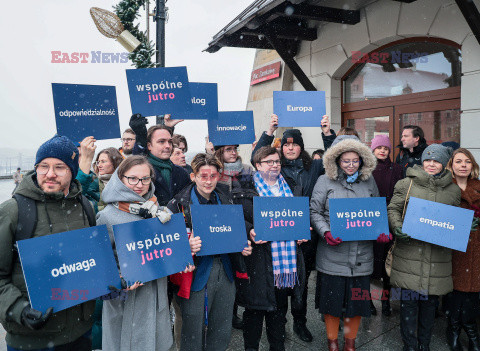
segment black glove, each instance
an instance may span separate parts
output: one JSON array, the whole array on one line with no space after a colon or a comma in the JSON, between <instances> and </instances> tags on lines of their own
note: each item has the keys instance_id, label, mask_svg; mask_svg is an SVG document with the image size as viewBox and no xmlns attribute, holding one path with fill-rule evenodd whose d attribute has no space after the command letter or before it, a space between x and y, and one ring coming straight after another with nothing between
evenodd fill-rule
<instances>
[{"instance_id":1,"label":"black glove","mask_svg":"<svg viewBox=\"0 0 480 351\"><path fill-rule=\"evenodd\" d=\"M30 304L23 309L21 316L21 320L23 325L33 330L38 330L42 328L46 323L50 317L53 313L53 307L48 308L45 314L39 311L32 308Z\"/></svg>"},{"instance_id":2,"label":"black glove","mask_svg":"<svg viewBox=\"0 0 480 351\"><path fill-rule=\"evenodd\" d=\"M471 227L471 231L476 231L478 227L479 223L479 219L478 217L474 217L472 223Z\"/></svg>"},{"instance_id":3,"label":"black glove","mask_svg":"<svg viewBox=\"0 0 480 351\"><path fill-rule=\"evenodd\" d=\"M130 120L129 125L135 133L136 135L136 143L145 148L147 143L147 130L146 126L148 122L147 118L142 116L141 114L133 114Z\"/></svg>"},{"instance_id":4,"label":"black glove","mask_svg":"<svg viewBox=\"0 0 480 351\"><path fill-rule=\"evenodd\" d=\"M126 281L125 281L123 277L120 277L121 281L121 289L119 289L112 285L109 285L108 288L110 290L113 292L118 292L122 290L123 289L127 289L128 286Z\"/></svg>"}]
</instances>

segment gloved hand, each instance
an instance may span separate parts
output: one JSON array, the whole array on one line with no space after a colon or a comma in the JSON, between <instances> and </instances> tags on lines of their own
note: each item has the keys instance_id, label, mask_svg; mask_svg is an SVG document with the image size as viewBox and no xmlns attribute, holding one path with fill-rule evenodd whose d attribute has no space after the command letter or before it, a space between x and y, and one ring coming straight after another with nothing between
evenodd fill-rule
<instances>
[{"instance_id":1,"label":"gloved hand","mask_svg":"<svg viewBox=\"0 0 480 351\"><path fill-rule=\"evenodd\" d=\"M155 215L160 221L163 225L164 224L169 221L170 221L172 213L166 206L163 206L159 207Z\"/></svg>"},{"instance_id":2,"label":"gloved hand","mask_svg":"<svg viewBox=\"0 0 480 351\"><path fill-rule=\"evenodd\" d=\"M476 231L478 227L480 221L478 217L474 217L472 223L471 227L471 231Z\"/></svg>"},{"instance_id":3,"label":"gloved hand","mask_svg":"<svg viewBox=\"0 0 480 351\"><path fill-rule=\"evenodd\" d=\"M328 232L325 232L324 236L327 242L327 244L332 245L330 246L335 246L339 245L342 241L342 239L338 237L335 240L333 237L330 231L326 231Z\"/></svg>"},{"instance_id":4,"label":"gloved hand","mask_svg":"<svg viewBox=\"0 0 480 351\"><path fill-rule=\"evenodd\" d=\"M141 206L139 210L139 215L143 218L150 218L155 217L158 210L158 206L155 202L151 201L145 201Z\"/></svg>"},{"instance_id":5,"label":"gloved hand","mask_svg":"<svg viewBox=\"0 0 480 351\"><path fill-rule=\"evenodd\" d=\"M23 325L33 330L38 330L42 328L46 323L53 313L53 307L48 308L44 314L41 312L32 308L29 303L22 311L21 316L21 320Z\"/></svg>"},{"instance_id":6,"label":"gloved hand","mask_svg":"<svg viewBox=\"0 0 480 351\"><path fill-rule=\"evenodd\" d=\"M408 241L412 238L409 235L403 232L401 227L396 227L394 230L394 234L396 238L402 241Z\"/></svg>"},{"instance_id":7,"label":"gloved hand","mask_svg":"<svg viewBox=\"0 0 480 351\"><path fill-rule=\"evenodd\" d=\"M381 233L376 240L378 244L379 243L385 244L393 240L393 237L391 233L390 232L387 236L385 233Z\"/></svg>"},{"instance_id":8,"label":"gloved hand","mask_svg":"<svg viewBox=\"0 0 480 351\"><path fill-rule=\"evenodd\" d=\"M136 143L143 147L144 149L147 145L147 130L146 125L148 124L148 120L140 114L133 114L130 120L129 125L135 133L136 135Z\"/></svg>"}]
</instances>

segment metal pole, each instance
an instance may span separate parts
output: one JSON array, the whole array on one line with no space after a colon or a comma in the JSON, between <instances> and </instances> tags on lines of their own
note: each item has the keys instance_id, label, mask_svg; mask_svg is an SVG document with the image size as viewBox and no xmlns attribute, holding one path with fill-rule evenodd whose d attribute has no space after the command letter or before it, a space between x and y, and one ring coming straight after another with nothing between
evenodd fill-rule
<instances>
[{"instance_id":1,"label":"metal pole","mask_svg":"<svg viewBox=\"0 0 480 351\"><path fill-rule=\"evenodd\" d=\"M154 19L156 22L156 67L165 67L165 20L166 22L165 4L166 0L156 0L156 11ZM157 124L165 124L164 119L164 115L156 117Z\"/></svg>"}]
</instances>

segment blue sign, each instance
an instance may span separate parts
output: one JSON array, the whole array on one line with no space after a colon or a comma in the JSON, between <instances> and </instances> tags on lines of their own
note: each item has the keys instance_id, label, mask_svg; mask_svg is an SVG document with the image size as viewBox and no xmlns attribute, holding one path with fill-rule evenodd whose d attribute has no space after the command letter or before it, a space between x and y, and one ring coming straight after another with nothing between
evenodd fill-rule
<instances>
[{"instance_id":1,"label":"blue sign","mask_svg":"<svg viewBox=\"0 0 480 351\"><path fill-rule=\"evenodd\" d=\"M200 237L202 242L201 250L195 255L203 256L230 253L242 252L244 248L248 246L246 229L244 220L243 209L242 205L190 205L193 230L193 235Z\"/></svg>"},{"instance_id":2,"label":"blue sign","mask_svg":"<svg viewBox=\"0 0 480 351\"><path fill-rule=\"evenodd\" d=\"M456 250L466 252L474 213L474 211L412 197L410 197L403 224L402 231L415 239Z\"/></svg>"},{"instance_id":3,"label":"blue sign","mask_svg":"<svg viewBox=\"0 0 480 351\"><path fill-rule=\"evenodd\" d=\"M118 109L117 105L116 90L114 86L85 85L75 84L62 84L52 83L52 88L57 134L65 136L78 143L88 136L93 136L96 140L107 139L120 138L120 133Z\"/></svg>"},{"instance_id":4,"label":"blue sign","mask_svg":"<svg viewBox=\"0 0 480 351\"><path fill-rule=\"evenodd\" d=\"M174 214L167 223L163 224L156 218L126 223L113 226L116 248L122 275L129 285L133 285L137 281L144 283L183 271L189 264L193 265L193 261L184 220L182 214Z\"/></svg>"},{"instance_id":5,"label":"blue sign","mask_svg":"<svg viewBox=\"0 0 480 351\"><path fill-rule=\"evenodd\" d=\"M376 240L381 233L389 235L389 229L386 202L386 198L382 197L371 197L367 198L335 198L329 199L330 227L333 238L339 237L344 241L353 241Z\"/></svg>"},{"instance_id":6,"label":"blue sign","mask_svg":"<svg viewBox=\"0 0 480 351\"><path fill-rule=\"evenodd\" d=\"M254 228L256 235L255 240L274 241L311 239L310 228L310 220L309 201L308 197L254 197Z\"/></svg>"},{"instance_id":7,"label":"blue sign","mask_svg":"<svg viewBox=\"0 0 480 351\"><path fill-rule=\"evenodd\" d=\"M190 82L189 84L191 95L192 108L190 112L186 112L174 115L172 118L179 119L218 119L218 100L217 83L196 83Z\"/></svg>"},{"instance_id":8,"label":"blue sign","mask_svg":"<svg viewBox=\"0 0 480 351\"><path fill-rule=\"evenodd\" d=\"M186 67L159 67L157 68L133 69L127 69L126 73L132 112L133 114L138 113L146 117L151 116L165 114L172 114L173 116L182 115L190 112L192 108L191 97Z\"/></svg>"},{"instance_id":9,"label":"blue sign","mask_svg":"<svg viewBox=\"0 0 480 351\"><path fill-rule=\"evenodd\" d=\"M274 114L278 115L278 127L320 127L322 118L326 113L326 106L325 91L274 91L273 94Z\"/></svg>"},{"instance_id":10,"label":"blue sign","mask_svg":"<svg viewBox=\"0 0 480 351\"><path fill-rule=\"evenodd\" d=\"M223 145L229 145L250 144L255 141L255 137L253 117L253 111L236 111L234 112L218 112L218 119L209 119L208 124L209 140L212 142L214 146Z\"/></svg>"},{"instance_id":11,"label":"blue sign","mask_svg":"<svg viewBox=\"0 0 480 351\"><path fill-rule=\"evenodd\" d=\"M109 284L121 288L120 277L106 226L98 226L23 240L17 242L19 254L31 304L34 309L44 312L51 307L57 312L110 293Z\"/></svg>"}]
</instances>

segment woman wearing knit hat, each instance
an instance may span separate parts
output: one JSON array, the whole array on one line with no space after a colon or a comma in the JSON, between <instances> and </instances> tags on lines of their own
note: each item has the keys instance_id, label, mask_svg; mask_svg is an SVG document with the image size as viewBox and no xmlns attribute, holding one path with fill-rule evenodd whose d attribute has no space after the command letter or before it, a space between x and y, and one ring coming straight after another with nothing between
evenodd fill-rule
<instances>
[{"instance_id":1,"label":"woman wearing knit hat","mask_svg":"<svg viewBox=\"0 0 480 351\"><path fill-rule=\"evenodd\" d=\"M388 214L390 227L395 235L396 245L393 251L393 260L390 280L392 285L402 289L401 294L400 323L402 339L404 344L403 351L430 350L429 346L435 317L436 306L440 295L445 295L453 290L452 275L452 255L450 249L414 239L402 231L404 213L410 197L414 197L454 206L460 206L461 190L456 184L452 183L452 173L445 168L451 156L451 149L438 144L432 144L423 151L421 159L423 167L417 164L407 169L406 178L401 180L396 184L393 196L388 207Z\"/></svg>"},{"instance_id":2,"label":"woman wearing knit hat","mask_svg":"<svg viewBox=\"0 0 480 351\"><path fill-rule=\"evenodd\" d=\"M385 135L376 135L371 142L371 148L377 160L377 166L373 172L373 176L377 185L381 197L385 197L388 205L393 195L395 185L399 180L403 178L403 174L401 166L395 163L391 162L390 157L392 146L389 137ZM380 237L374 244L374 271L372 275L372 279L381 279L383 283L383 291L389 291L391 287L390 284L390 279L386 273L385 268L385 261L388 251L392 244L392 235ZM386 296L382 296L382 314L386 316L391 316L390 299L390 293ZM376 314L375 308L371 299L372 314Z\"/></svg>"}]
</instances>

